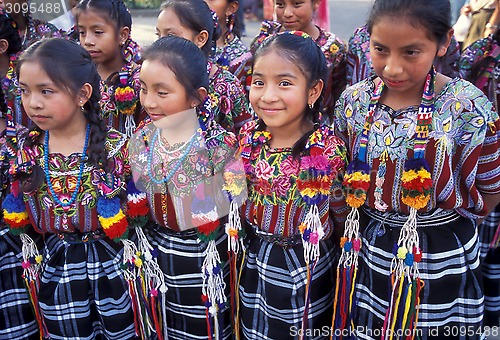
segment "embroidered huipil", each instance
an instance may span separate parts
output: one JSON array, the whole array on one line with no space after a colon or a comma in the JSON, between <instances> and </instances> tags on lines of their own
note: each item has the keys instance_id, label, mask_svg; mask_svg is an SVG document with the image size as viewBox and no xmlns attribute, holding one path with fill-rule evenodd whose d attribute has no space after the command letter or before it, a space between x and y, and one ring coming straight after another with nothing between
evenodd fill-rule
<instances>
[{"instance_id":1,"label":"embroidered huipil","mask_svg":"<svg viewBox=\"0 0 500 340\"><path fill-rule=\"evenodd\" d=\"M430 202L421 212L441 208L447 210L457 209L460 214L470 218L482 217L486 211L481 194L495 194L500 192L500 149L498 115L489 101L475 86L466 81L456 78L449 81L436 96L434 113L430 129L429 138L425 152L425 158L430 166L433 185ZM418 105L396 111L379 103L369 135L367 150L367 162L371 169L371 183L365 205L376 210L375 192L379 193L383 202L389 207L385 210L408 214L408 207L401 202L401 180L406 160L413 157L413 144ZM374 81L370 78L352 86L345 91L339 100L335 112L335 131L346 143L351 151L350 157L351 161L358 152L361 133L365 120L368 107L375 88Z\"/></svg>"},{"instance_id":2,"label":"embroidered huipil","mask_svg":"<svg viewBox=\"0 0 500 340\"><path fill-rule=\"evenodd\" d=\"M299 161L303 155L296 159L292 158L292 148L270 148L268 139L257 130L257 121L246 124L240 131L239 142L248 183L248 197L245 214L247 222L265 232L276 235L287 237L292 237L300 233L299 226L304 220L310 206L305 203L297 188L297 180L300 170ZM321 201L317 204L321 221L327 239L333 230L334 217L341 224L346 211L346 207L341 185L346 163L346 150L344 144L340 139L333 135L333 131L327 127L323 126L318 128L324 144L323 154L328 161L333 178L329 199ZM258 142L252 142L256 133L261 135Z\"/></svg>"},{"instance_id":3,"label":"embroidered huipil","mask_svg":"<svg viewBox=\"0 0 500 340\"><path fill-rule=\"evenodd\" d=\"M231 132L237 133L244 124L252 119L249 109L245 93L241 84L232 73L220 67L218 67L214 75L210 77L208 93L211 101L211 110L215 119L222 127ZM209 62L209 69L213 68L213 64Z\"/></svg>"},{"instance_id":4,"label":"embroidered huipil","mask_svg":"<svg viewBox=\"0 0 500 340\"><path fill-rule=\"evenodd\" d=\"M89 232L101 229L96 207L98 196L97 186L101 181L98 170L87 162L83 171L80 190L76 197L76 202L66 211L61 207L56 205L45 180L35 192L24 194L27 210L31 223L38 233ZM77 184L80 165L80 153L76 153L66 156L52 152L49 156L49 166L52 186L59 199L64 201L65 198L69 200ZM125 182L125 176L130 173L126 137L114 130L109 130L105 144L108 154L112 174ZM33 155L36 159L36 163L43 169L44 165L44 149L43 144L33 147ZM63 222L65 212L67 216L67 223ZM20 145L24 145L24 141L20 139Z\"/></svg>"},{"instance_id":5,"label":"embroidered huipil","mask_svg":"<svg viewBox=\"0 0 500 340\"><path fill-rule=\"evenodd\" d=\"M252 64L252 54L249 49L249 48L245 46L241 39L236 36L227 44L223 47L217 47L213 57L211 58L215 64L221 58L225 58L229 63L228 67L228 71L234 75L240 82L245 89L247 85L247 76Z\"/></svg>"},{"instance_id":6,"label":"embroidered huipil","mask_svg":"<svg viewBox=\"0 0 500 340\"><path fill-rule=\"evenodd\" d=\"M15 122L24 126L28 127L31 121L25 113L21 101L21 93L18 79L17 75L15 71L14 63L16 59L16 55L11 55L10 59L9 66L7 73L2 80L2 89L4 93L7 104L12 110L13 118Z\"/></svg>"},{"instance_id":7,"label":"embroidered huipil","mask_svg":"<svg viewBox=\"0 0 500 340\"><path fill-rule=\"evenodd\" d=\"M176 231L191 229L195 227L192 223L192 202L196 188L202 185L204 195L213 198L215 202L224 202L228 199L222 191L222 173L225 167L235 154L236 150L236 139L234 135L228 132L216 124L208 124L205 137L198 129L193 136L192 145L191 141L169 145L165 139L160 136L154 137L158 132L153 123L149 123L141 128L143 134L135 134L131 141L131 148L140 149L143 138L149 141L149 148L142 148L137 156L133 156L131 160L135 181L138 188L147 194L152 217L155 223L163 227ZM169 175L173 176L165 183L154 183L162 180ZM222 211L218 211L219 216L223 216ZM150 144L155 141L154 145Z\"/></svg>"}]
</instances>

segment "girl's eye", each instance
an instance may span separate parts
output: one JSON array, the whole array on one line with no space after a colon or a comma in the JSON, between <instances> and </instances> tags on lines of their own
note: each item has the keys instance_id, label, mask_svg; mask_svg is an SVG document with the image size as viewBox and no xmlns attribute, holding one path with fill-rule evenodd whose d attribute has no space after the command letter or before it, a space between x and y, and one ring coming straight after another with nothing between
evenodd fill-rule
<instances>
[{"instance_id":1,"label":"girl's eye","mask_svg":"<svg viewBox=\"0 0 500 340\"><path fill-rule=\"evenodd\" d=\"M146 89L141 87L140 89L141 93L147 94L147 90Z\"/></svg>"},{"instance_id":2,"label":"girl's eye","mask_svg":"<svg viewBox=\"0 0 500 340\"><path fill-rule=\"evenodd\" d=\"M373 49L377 52L382 53L384 51L382 47L376 46L375 45Z\"/></svg>"},{"instance_id":3,"label":"girl's eye","mask_svg":"<svg viewBox=\"0 0 500 340\"><path fill-rule=\"evenodd\" d=\"M408 52L407 50L407 55L412 56L416 56L418 53L418 51L414 50L409 50Z\"/></svg>"},{"instance_id":4,"label":"girl's eye","mask_svg":"<svg viewBox=\"0 0 500 340\"><path fill-rule=\"evenodd\" d=\"M95 34L98 35L105 33L102 31L95 31Z\"/></svg>"},{"instance_id":5,"label":"girl's eye","mask_svg":"<svg viewBox=\"0 0 500 340\"><path fill-rule=\"evenodd\" d=\"M283 8L283 4L282 3L278 3L277 1L276 6L276 7L281 8Z\"/></svg>"},{"instance_id":6,"label":"girl's eye","mask_svg":"<svg viewBox=\"0 0 500 340\"><path fill-rule=\"evenodd\" d=\"M27 94L28 92L29 91L23 88L21 88L20 91L22 94Z\"/></svg>"},{"instance_id":7,"label":"girl's eye","mask_svg":"<svg viewBox=\"0 0 500 340\"><path fill-rule=\"evenodd\" d=\"M292 84L288 81L284 80L285 81L282 81L278 84L281 86L286 86L284 87L289 86Z\"/></svg>"},{"instance_id":8,"label":"girl's eye","mask_svg":"<svg viewBox=\"0 0 500 340\"><path fill-rule=\"evenodd\" d=\"M259 80L254 80L256 81L253 81L252 85L258 86L262 86L264 85L263 81Z\"/></svg>"},{"instance_id":9,"label":"girl's eye","mask_svg":"<svg viewBox=\"0 0 500 340\"><path fill-rule=\"evenodd\" d=\"M40 92L44 95L52 94L53 92L54 91L47 89L45 89Z\"/></svg>"},{"instance_id":10,"label":"girl's eye","mask_svg":"<svg viewBox=\"0 0 500 340\"><path fill-rule=\"evenodd\" d=\"M158 95L160 96L164 96L168 95L168 92L160 92L159 90Z\"/></svg>"}]
</instances>

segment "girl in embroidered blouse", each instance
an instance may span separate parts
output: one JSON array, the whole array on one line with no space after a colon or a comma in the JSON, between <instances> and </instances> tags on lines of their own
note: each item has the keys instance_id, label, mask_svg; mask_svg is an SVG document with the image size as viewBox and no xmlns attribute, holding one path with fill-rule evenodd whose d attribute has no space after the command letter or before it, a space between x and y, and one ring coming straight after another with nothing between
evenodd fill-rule
<instances>
[{"instance_id":1,"label":"girl in embroidered blouse","mask_svg":"<svg viewBox=\"0 0 500 340\"><path fill-rule=\"evenodd\" d=\"M141 88L141 103L151 118L151 122L142 127L130 141L132 169L136 185L142 191L146 193L153 221L146 227L148 238L142 235L141 230L136 228L140 247L150 249L149 242L157 251L157 264L166 277L163 283L168 287L162 300L163 328L169 339L186 339L205 338L228 339L232 337L229 304L230 283L229 278L228 240L219 220L229 214L231 222L238 217L238 210L224 193L230 193L233 199L246 191L242 163L233 162L237 150L236 137L215 122L207 102L208 74L206 70L206 57L194 43L179 37L171 36L157 39L145 52L140 76ZM238 181L226 180L240 176L239 190L231 190ZM225 225L238 233L237 226Z\"/></svg>"},{"instance_id":2,"label":"girl in embroidered blouse","mask_svg":"<svg viewBox=\"0 0 500 340\"><path fill-rule=\"evenodd\" d=\"M17 66L24 108L35 125L27 132L21 131L17 134L18 150L9 171L12 176L11 192L3 202L4 220L14 234L20 235L22 243L22 266L41 335L53 338L93 338L122 339L135 337L133 313L126 283L120 268L121 248L119 240L126 237L128 224L122 209L126 206L123 199L125 178L129 170L125 136L112 129L108 129L99 116L99 76L90 54L74 42L60 38L43 40L31 46L21 57ZM27 233L31 228L44 236L44 248L39 250Z\"/></svg>"},{"instance_id":3,"label":"girl in embroidered blouse","mask_svg":"<svg viewBox=\"0 0 500 340\"><path fill-rule=\"evenodd\" d=\"M252 54L248 48L244 44L241 40L239 24L237 21L237 13L240 3L236 0L205 0L209 6L211 10L217 14L219 27L221 28L221 33L219 38L217 39L215 52L212 59L218 65L228 70L238 78L245 90L247 89L247 76L252 64Z\"/></svg>"},{"instance_id":4,"label":"girl in embroidered blouse","mask_svg":"<svg viewBox=\"0 0 500 340\"><path fill-rule=\"evenodd\" d=\"M220 30L217 19L213 17L207 4L202 0L169 0L161 5L161 12L158 17L156 30L159 37L170 35L180 36L193 42L203 51L207 58L212 57L212 51L220 34ZM252 119L243 87L236 76L209 60L208 67L210 80L208 91L211 101L213 113L217 122L228 131L236 133L244 123Z\"/></svg>"},{"instance_id":5,"label":"girl in embroidered blouse","mask_svg":"<svg viewBox=\"0 0 500 340\"><path fill-rule=\"evenodd\" d=\"M241 275L240 290L240 314L242 339L282 339L285 332L295 329L297 334L330 326L332 315L335 251L333 232L342 225L342 216L346 209L341 187L341 180L345 164L346 151L344 143L333 134L333 130L319 122L326 71L326 61L320 49L311 37L302 32L288 31L265 40L255 54L250 95L250 101L260 120L246 124L240 132L239 143L246 171L249 194L245 211L246 221L249 226L248 246Z\"/></svg>"},{"instance_id":6,"label":"girl in embroidered blouse","mask_svg":"<svg viewBox=\"0 0 500 340\"><path fill-rule=\"evenodd\" d=\"M101 117L107 122L108 126L112 127L130 137L133 133L137 125L145 116L141 116L141 107L139 101L139 93L140 85L138 80L140 55L140 51L136 42L132 40L130 35L132 23L131 15L122 0L82 0L77 4L76 19L80 43L91 55L97 66L101 80Z\"/></svg>"},{"instance_id":7,"label":"girl in embroidered blouse","mask_svg":"<svg viewBox=\"0 0 500 340\"><path fill-rule=\"evenodd\" d=\"M266 37L287 30L299 30L305 32L313 38L321 49L325 56L328 70L326 80L324 87L323 120L326 122L331 121L335 102L345 88L346 84L346 61L345 59L347 50L346 45L341 39L334 34L314 24L313 19L314 14L318 9L320 5L320 0L307 0L303 1L289 0L274 0L274 12L276 16L276 21L263 21L260 29L260 33L254 39L250 47L251 51L255 52L258 47Z\"/></svg>"},{"instance_id":8,"label":"girl in embroidered blouse","mask_svg":"<svg viewBox=\"0 0 500 340\"><path fill-rule=\"evenodd\" d=\"M448 328L479 330L483 317L483 291L479 269L477 223L494 208L500 199L499 118L492 105L480 90L468 82L457 78L452 79L434 71L434 59L445 54L453 32L450 23L450 3L446 0L376 0L367 23L372 62L376 75L348 88L337 102L335 128L348 146L351 161L344 180L347 192L346 200L351 210L346 222L344 241L358 244L355 250L345 246L341 257L359 257L356 282L345 284L347 297L339 300L336 316L351 315L356 329L380 329L385 336L399 332L417 334L423 339L431 336L444 337ZM335 318L335 329L346 328L351 324L349 318ZM350 305L348 295L352 293L355 303ZM358 334L369 339L373 334Z\"/></svg>"}]
</instances>

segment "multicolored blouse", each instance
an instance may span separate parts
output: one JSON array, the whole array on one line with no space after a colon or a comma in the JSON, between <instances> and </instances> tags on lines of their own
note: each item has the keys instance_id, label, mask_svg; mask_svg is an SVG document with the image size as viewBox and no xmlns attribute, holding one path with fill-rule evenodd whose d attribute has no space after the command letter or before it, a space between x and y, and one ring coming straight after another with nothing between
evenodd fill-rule
<instances>
[{"instance_id":1,"label":"multicolored blouse","mask_svg":"<svg viewBox=\"0 0 500 340\"><path fill-rule=\"evenodd\" d=\"M499 136L500 122L496 111L483 93L470 83L455 77L447 83L440 92L436 94L434 111L425 153L425 157L430 167L433 184L430 202L421 212L431 211L436 208L448 210L455 209L461 214L469 218L483 217L486 211L481 194L500 194L500 160L499 156L500 144ZM378 104L369 134L367 150L367 162L371 169L371 178L366 205L373 209L385 205L375 199L375 193L381 194L382 202L387 205L386 211L393 211L408 215L408 208L401 200L402 187L401 183L405 161L412 157L418 109L418 105L398 110L394 110L383 104ZM358 154L360 139L370 101L375 89L374 77L360 82L346 89L339 100L335 112L335 131L348 145L351 161Z\"/></svg>"},{"instance_id":2,"label":"multicolored blouse","mask_svg":"<svg viewBox=\"0 0 500 340\"><path fill-rule=\"evenodd\" d=\"M64 36L64 32L60 30L54 25L38 19L34 19L29 15L25 17L27 24L26 31L19 31L19 34L22 39L22 49L24 50L31 44L45 37L60 37Z\"/></svg>"},{"instance_id":3,"label":"multicolored blouse","mask_svg":"<svg viewBox=\"0 0 500 340\"><path fill-rule=\"evenodd\" d=\"M325 86L324 101L324 107L323 111L327 116L331 116L334 108L335 102L339 97L341 93L346 87L346 63L347 47L345 43L333 33L324 30L317 25L319 32L319 36L315 41L321 49L326 59L328 69L327 82ZM282 25L275 21L263 21L260 30L259 35L252 41L250 49L254 54L265 38L271 35L275 35L282 30Z\"/></svg>"},{"instance_id":4,"label":"multicolored blouse","mask_svg":"<svg viewBox=\"0 0 500 340\"><path fill-rule=\"evenodd\" d=\"M101 80L100 84L101 96L101 116L107 125L130 137L133 133L139 123L145 116L142 110L139 99L140 90L141 86L139 81L140 67L130 60L119 72L112 73L106 80Z\"/></svg>"},{"instance_id":5,"label":"multicolored blouse","mask_svg":"<svg viewBox=\"0 0 500 340\"><path fill-rule=\"evenodd\" d=\"M31 224L38 233L61 233L76 232L86 233L95 231L103 228L100 222L97 206L100 195L98 190L105 180L99 170L87 162L83 166L81 178L81 185L75 203L66 208L58 204L54 198L45 179L37 190L31 193L25 193L23 196ZM68 156L57 153L49 153L48 158L48 165L52 187L59 200L63 202L69 201L77 185L82 157L81 153L74 153ZM117 188L118 192L125 189L126 178L130 173L128 158L127 141L126 137L115 130L109 129L107 134L105 146L108 152L108 161L112 174L117 182L122 184ZM31 137L24 133L18 137L20 149L30 155L37 165L44 169L45 160L44 147L43 143L37 143L34 147L29 149L24 146L26 139ZM121 208L125 208L125 201Z\"/></svg>"},{"instance_id":6,"label":"multicolored blouse","mask_svg":"<svg viewBox=\"0 0 500 340\"><path fill-rule=\"evenodd\" d=\"M223 189L223 171L234 161L237 149L235 136L225 130L219 125L212 121L204 131L198 129L188 141L170 145L153 123L145 124L130 140L130 149L132 172L137 187L141 192L146 192L152 217L155 223L163 227L176 231L188 230L196 227L192 221L195 202L195 198L212 203L206 203L205 207L210 209L217 205L217 213L219 217L227 215L229 206L228 198Z\"/></svg>"},{"instance_id":7,"label":"multicolored blouse","mask_svg":"<svg viewBox=\"0 0 500 340\"><path fill-rule=\"evenodd\" d=\"M245 90L247 89L247 77L252 65L253 56L248 47L244 45L240 38L234 35L233 39L223 47L217 47L214 55L211 59L217 64L222 67L227 67L227 70L233 74L238 79Z\"/></svg>"},{"instance_id":8,"label":"multicolored blouse","mask_svg":"<svg viewBox=\"0 0 500 340\"><path fill-rule=\"evenodd\" d=\"M348 85L352 85L374 75L374 73L371 62L370 51L370 37L366 26L361 26L355 30L348 43L347 64L347 72L346 76ZM437 57L434 63L436 71L453 78L459 76L458 60L460 56L460 46L453 36L452 38L446 54L442 57Z\"/></svg>"},{"instance_id":9,"label":"multicolored blouse","mask_svg":"<svg viewBox=\"0 0 500 340\"><path fill-rule=\"evenodd\" d=\"M500 88L500 45L498 37L491 35L489 37L478 40L470 45L465 49L460 57L459 63L460 69L460 75L465 79L469 80L485 93L490 100L494 104L497 111L499 110Z\"/></svg>"},{"instance_id":10,"label":"multicolored blouse","mask_svg":"<svg viewBox=\"0 0 500 340\"><path fill-rule=\"evenodd\" d=\"M249 109L245 93L240 83L232 73L220 67L218 67L215 73L210 79L208 92L211 102L211 110L217 122L228 131L235 133L247 122L253 119ZM210 62L208 67L209 73L214 64Z\"/></svg>"},{"instance_id":11,"label":"multicolored blouse","mask_svg":"<svg viewBox=\"0 0 500 340\"><path fill-rule=\"evenodd\" d=\"M248 199L245 212L247 222L265 232L284 237L293 237L300 234L299 227L304 221L311 205L306 203L301 190L307 190L318 185L315 176L309 173L311 168L317 166L319 161L328 170L331 185L324 189L330 193L317 203L320 218L327 238L333 230L335 218L339 225L343 222L346 212L345 201L341 186L343 175L346 165L346 151L345 144L333 134L333 130L326 126L321 126L311 135L305 149L299 157L292 157L292 148L271 148L269 144L271 137L269 132L260 130L258 122L254 121L247 124L241 129L239 137L239 145L244 163L248 186ZM310 147L314 144L319 144L323 147Z\"/></svg>"}]
</instances>

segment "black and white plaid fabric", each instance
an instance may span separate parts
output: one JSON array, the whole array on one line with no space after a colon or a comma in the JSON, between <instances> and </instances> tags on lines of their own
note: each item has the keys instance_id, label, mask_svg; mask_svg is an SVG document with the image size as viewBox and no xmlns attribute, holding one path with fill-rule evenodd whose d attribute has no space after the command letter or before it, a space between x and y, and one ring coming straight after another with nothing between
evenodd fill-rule
<instances>
[{"instance_id":1,"label":"black and white plaid fabric","mask_svg":"<svg viewBox=\"0 0 500 340\"><path fill-rule=\"evenodd\" d=\"M0 231L0 339L39 339L38 326L33 313L27 290L22 278L23 270L21 266L22 259L20 239L10 234L7 227L2 224Z\"/></svg>"},{"instance_id":2,"label":"black and white plaid fabric","mask_svg":"<svg viewBox=\"0 0 500 340\"><path fill-rule=\"evenodd\" d=\"M120 264L122 259L122 244L114 242L105 237L92 242L73 244L62 241L56 234L45 235L45 247L43 255L43 269L38 297L46 325L50 334L51 339L111 339L122 340L135 338L135 331L131 301Z\"/></svg>"},{"instance_id":3,"label":"black and white plaid fabric","mask_svg":"<svg viewBox=\"0 0 500 340\"><path fill-rule=\"evenodd\" d=\"M426 226L417 227L423 256L418 266L421 278L426 283L421 292L417 329L413 335L422 339L427 339L434 335L440 338L453 335L451 331L463 329L472 330L472 336L467 337L468 332L462 332L462 338L480 338L475 332L483 321L484 301L479 254L479 249L477 229L471 220L461 217L446 223L447 219L454 216L442 215L426 222ZM390 268L393 257L392 250L399 237L400 229L387 217L385 221L371 216L361 222L362 242L355 302L356 308L354 318L357 338L362 339L380 338L386 311L388 307L391 289Z\"/></svg>"},{"instance_id":4,"label":"black and white plaid fabric","mask_svg":"<svg viewBox=\"0 0 500 340\"><path fill-rule=\"evenodd\" d=\"M301 330L305 304L305 294L307 271L304 259L302 243L289 247L284 248L258 236L249 234L248 239L248 246L244 265L241 273L240 292L240 311L241 327L240 331L242 339L296 339ZM307 327L311 336L304 339L321 339L328 338L328 334L322 334L323 331L327 332L331 326L333 310L333 304L336 264L337 259L334 244L331 238L320 242L320 258L312 274L310 307L308 313L308 323Z\"/></svg>"},{"instance_id":5,"label":"black and white plaid fabric","mask_svg":"<svg viewBox=\"0 0 500 340\"><path fill-rule=\"evenodd\" d=\"M491 245L494 235L500 224L500 204L485 219L478 229L479 236L481 263L481 268L483 277L485 300L485 324L489 326L500 326L500 248L492 248Z\"/></svg>"},{"instance_id":6,"label":"black and white plaid fabric","mask_svg":"<svg viewBox=\"0 0 500 340\"><path fill-rule=\"evenodd\" d=\"M166 299L166 313L168 340L208 340L208 335L206 316L206 309L201 299L203 282L201 270L205 255L207 243L199 240L194 229L182 232L175 232L164 227L148 226L145 231L151 245L159 250L158 262L161 269L166 276L166 284L168 289ZM232 339L229 300L229 266L227 260L227 236L221 229L216 242L221 260L224 264L223 271L226 284L226 295L228 299L228 303L224 309L219 312L219 329L220 339Z\"/></svg>"}]
</instances>

